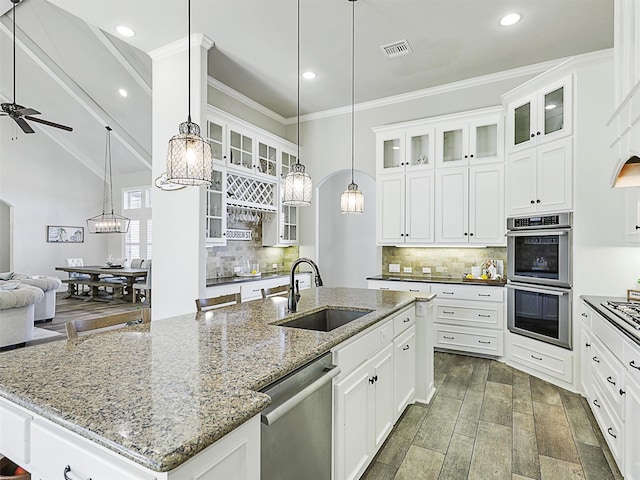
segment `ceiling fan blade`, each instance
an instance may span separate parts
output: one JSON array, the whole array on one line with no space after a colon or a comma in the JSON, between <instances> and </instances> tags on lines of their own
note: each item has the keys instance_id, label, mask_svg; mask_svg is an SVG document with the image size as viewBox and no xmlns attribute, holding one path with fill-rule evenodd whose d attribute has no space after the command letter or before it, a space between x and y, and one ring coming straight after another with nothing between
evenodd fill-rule
<instances>
[{"instance_id":1,"label":"ceiling fan blade","mask_svg":"<svg viewBox=\"0 0 640 480\"><path fill-rule=\"evenodd\" d=\"M28 116L23 117L28 120L50 126L68 131L73 131L72 127L70 127L55 123L45 120L34 117Z\"/></svg>"},{"instance_id":2,"label":"ceiling fan blade","mask_svg":"<svg viewBox=\"0 0 640 480\"><path fill-rule=\"evenodd\" d=\"M22 108L15 111L17 114L22 116L40 114L40 112L34 109L26 107L27 108Z\"/></svg>"},{"instance_id":3,"label":"ceiling fan blade","mask_svg":"<svg viewBox=\"0 0 640 480\"><path fill-rule=\"evenodd\" d=\"M23 131L26 134L31 134L35 133L35 132L22 117L12 117L14 120Z\"/></svg>"}]
</instances>

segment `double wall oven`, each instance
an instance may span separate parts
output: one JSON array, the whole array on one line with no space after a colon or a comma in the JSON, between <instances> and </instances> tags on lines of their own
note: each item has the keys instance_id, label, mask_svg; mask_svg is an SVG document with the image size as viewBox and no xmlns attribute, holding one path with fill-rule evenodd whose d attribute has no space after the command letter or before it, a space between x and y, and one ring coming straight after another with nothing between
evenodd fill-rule
<instances>
[{"instance_id":1,"label":"double wall oven","mask_svg":"<svg viewBox=\"0 0 640 480\"><path fill-rule=\"evenodd\" d=\"M571 314L572 296L572 214L568 212L554 215L511 218L507 219L507 263L508 329L512 332L570 349L572 348Z\"/></svg>"}]
</instances>

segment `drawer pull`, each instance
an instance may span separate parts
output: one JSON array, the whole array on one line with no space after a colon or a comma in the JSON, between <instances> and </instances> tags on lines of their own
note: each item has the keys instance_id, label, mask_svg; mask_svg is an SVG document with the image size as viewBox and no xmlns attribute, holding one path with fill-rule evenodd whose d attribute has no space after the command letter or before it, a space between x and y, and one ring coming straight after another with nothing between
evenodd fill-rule
<instances>
[{"instance_id":1,"label":"drawer pull","mask_svg":"<svg viewBox=\"0 0 640 480\"><path fill-rule=\"evenodd\" d=\"M379 287L380 290L389 290L389 287Z\"/></svg>"},{"instance_id":2,"label":"drawer pull","mask_svg":"<svg viewBox=\"0 0 640 480\"><path fill-rule=\"evenodd\" d=\"M587 317L589 316L584 312L582 312L581 315L582 316L586 318Z\"/></svg>"},{"instance_id":3,"label":"drawer pull","mask_svg":"<svg viewBox=\"0 0 640 480\"><path fill-rule=\"evenodd\" d=\"M619 389L619 393L621 396L627 393L626 392L626 391L621 389Z\"/></svg>"},{"instance_id":4,"label":"drawer pull","mask_svg":"<svg viewBox=\"0 0 640 480\"><path fill-rule=\"evenodd\" d=\"M536 360L542 361L543 359L541 357L537 357L532 354L531 353L531 357Z\"/></svg>"},{"instance_id":5,"label":"drawer pull","mask_svg":"<svg viewBox=\"0 0 640 480\"><path fill-rule=\"evenodd\" d=\"M411 319L412 318L408 317L404 320L403 319L403 323L407 323L411 321Z\"/></svg>"},{"instance_id":6,"label":"drawer pull","mask_svg":"<svg viewBox=\"0 0 640 480\"><path fill-rule=\"evenodd\" d=\"M71 468L70 465L66 465L64 469L63 474L65 480L75 480L67 475L67 474L71 472ZM91 478L90 478L86 480L91 480Z\"/></svg>"},{"instance_id":7,"label":"drawer pull","mask_svg":"<svg viewBox=\"0 0 640 480\"><path fill-rule=\"evenodd\" d=\"M454 292L451 292L443 291L442 294L450 295L454 295Z\"/></svg>"},{"instance_id":8,"label":"drawer pull","mask_svg":"<svg viewBox=\"0 0 640 480\"><path fill-rule=\"evenodd\" d=\"M586 344L585 342L585 347L589 348L590 346L591 348L591 344L587 342Z\"/></svg>"},{"instance_id":9,"label":"drawer pull","mask_svg":"<svg viewBox=\"0 0 640 480\"><path fill-rule=\"evenodd\" d=\"M478 296L485 297L489 297L492 295L488 294L480 294L479 292Z\"/></svg>"},{"instance_id":10,"label":"drawer pull","mask_svg":"<svg viewBox=\"0 0 640 480\"><path fill-rule=\"evenodd\" d=\"M597 399L594 399L592 403L596 406L596 407L601 408L600 404L599 404Z\"/></svg>"},{"instance_id":11,"label":"drawer pull","mask_svg":"<svg viewBox=\"0 0 640 480\"><path fill-rule=\"evenodd\" d=\"M452 340L456 337L453 337L443 336L444 339L450 339Z\"/></svg>"},{"instance_id":12,"label":"drawer pull","mask_svg":"<svg viewBox=\"0 0 640 480\"><path fill-rule=\"evenodd\" d=\"M640 366L639 366L635 364L635 360L631 360L633 361L629 362L629 365L634 368L640 370Z\"/></svg>"},{"instance_id":13,"label":"drawer pull","mask_svg":"<svg viewBox=\"0 0 640 480\"><path fill-rule=\"evenodd\" d=\"M598 363L600 363L600 361L597 356L595 356L591 359L595 362Z\"/></svg>"},{"instance_id":14,"label":"drawer pull","mask_svg":"<svg viewBox=\"0 0 640 480\"><path fill-rule=\"evenodd\" d=\"M492 342L490 341L486 341L478 340L479 343L484 344L491 344Z\"/></svg>"},{"instance_id":15,"label":"drawer pull","mask_svg":"<svg viewBox=\"0 0 640 480\"><path fill-rule=\"evenodd\" d=\"M402 350L405 351L409 350L410 348L410 346L409 345L405 345Z\"/></svg>"},{"instance_id":16,"label":"drawer pull","mask_svg":"<svg viewBox=\"0 0 640 480\"><path fill-rule=\"evenodd\" d=\"M452 311L444 311L441 313L446 314L453 314L456 312Z\"/></svg>"},{"instance_id":17,"label":"drawer pull","mask_svg":"<svg viewBox=\"0 0 640 480\"><path fill-rule=\"evenodd\" d=\"M419 292L419 290L417 289L409 289L410 292Z\"/></svg>"},{"instance_id":18,"label":"drawer pull","mask_svg":"<svg viewBox=\"0 0 640 480\"><path fill-rule=\"evenodd\" d=\"M607 433L613 437L613 438L617 438L617 437L613 432L612 428L610 427L607 429Z\"/></svg>"},{"instance_id":19,"label":"drawer pull","mask_svg":"<svg viewBox=\"0 0 640 480\"><path fill-rule=\"evenodd\" d=\"M608 382L615 386L616 384L616 383L612 378L611 376L608 376L606 379Z\"/></svg>"},{"instance_id":20,"label":"drawer pull","mask_svg":"<svg viewBox=\"0 0 640 480\"><path fill-rule=\"evenodd\" d=\"M490 318L491 316L492 315L484 314L478 314L478 317L486 318Z\"/></svg>"}]
</instances>

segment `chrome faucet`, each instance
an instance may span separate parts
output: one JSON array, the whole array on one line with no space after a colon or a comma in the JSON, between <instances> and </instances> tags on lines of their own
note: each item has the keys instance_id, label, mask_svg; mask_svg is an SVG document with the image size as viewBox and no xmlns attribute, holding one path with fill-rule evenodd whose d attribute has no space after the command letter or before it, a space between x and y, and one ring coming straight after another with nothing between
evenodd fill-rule
<instances>
[{"instance_id":1,"label":"chrome faucet","mask_svg":"<svg viewBox=\"0 0 640 480\"><path fill-rule=\"evenodd\" d=\"M288 303L288 308L289 312L296 312L297 308L297 303L300 297L298 283L298 281L295 281L294 273L297 266L302 263L307 263L313 268L315 275L315 284L317 288L323 285L323 284L318 267L310 258L302 257L294 261L291 267L290 274L290 279Z\"/></svg>"}]
</instances>

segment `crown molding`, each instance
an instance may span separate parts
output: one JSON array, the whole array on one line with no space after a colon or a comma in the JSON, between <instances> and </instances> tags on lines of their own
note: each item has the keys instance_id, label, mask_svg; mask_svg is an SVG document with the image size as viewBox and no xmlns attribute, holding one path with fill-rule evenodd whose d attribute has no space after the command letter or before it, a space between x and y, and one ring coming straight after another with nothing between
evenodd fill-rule
<instances>
[{"instance_id":1,"label":"crown molding","mask_svg":"<svg viewBox=\"0 0 640 480\"><path fill-rule=\"evenodd\" d=\"M187 49L187 37L184 37L168 44L148 52L148 54L152 59L154 61L162 59L184 51ZM190 37L190 46L191 48L199 46L207 50L211 49L215 43L215 42L204 35L199 33L193 33Z\"/></svg>"}]
</instances>

